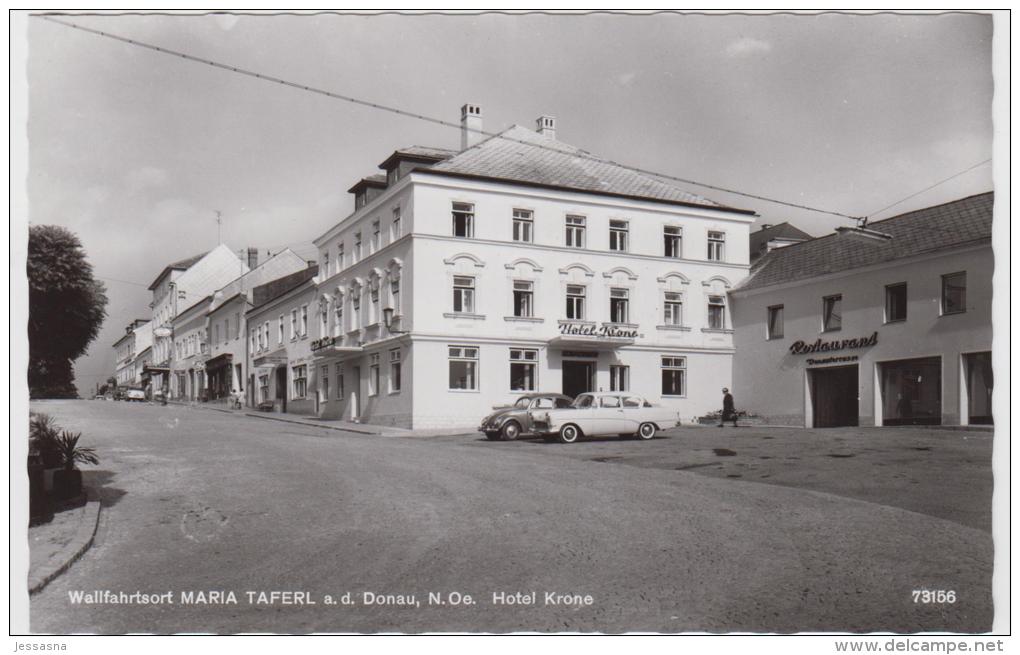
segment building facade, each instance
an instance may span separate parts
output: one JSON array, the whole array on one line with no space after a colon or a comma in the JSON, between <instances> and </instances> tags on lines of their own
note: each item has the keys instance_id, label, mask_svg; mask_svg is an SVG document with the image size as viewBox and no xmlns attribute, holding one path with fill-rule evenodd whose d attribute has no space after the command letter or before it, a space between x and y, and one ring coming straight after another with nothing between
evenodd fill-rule
<instances>
[{"instance_id":1,"label":"building facade","mask_svg":"<svg viewBox=\"0 0 1020 655\"><path fill-rule=\"evenodd\" d=\"M254 288L252 306L246 313L247 338L248 388L245 401L249 406L280 412L315 415L318 411L318 406L311 343L315 339L312 313L316 304L317 291L314 280L318 268L313 265L300 271Z\"/></svg>"},{"instance_id":2,"label":"building facade","mask_svg":"<svg viewBox=\"0 0 1020 655\"><path fill-rule=\"evenodd\" d=\"M991 316L993 257L991 242L993 194L986 193L876 222L864 229L848 228L828 236L788 246L768 254L745 281L732 292L736 351L734 385L737 405L773 423L817 427L856 425L971 425L992 423L992 329Z\"/></svg>"},{"instance_id":3,"label":"building facade","mask_svg":"<svg viewBox=\"0 0 1020 655\"><path fill-rule=\"evenodd\" d=\"M192 306L199 300L209 295L229 282L249 271L248 265L226 246L221 244L209 252L176 262L165 267L148 287L152 293L153 357L154 362L149 367L153 385L158 389L169 390L171 385L171 360L175 353L176 338L173 331L173 321L181 310Z\"/></svg>"},{"instance_id":4,"label":"building facade","mask_svg":"<svg viewBox=\"0 0 1020 655\"><path fill-rule=\"evenodd\" d=\"M207 333L207 319L208 307L212 297L207 295L189 307L183 308L171 321L173 340L173 352L167 363L169 374L169 399L188 401L206 400L207 396L206 361L209 357L209 345Z\"/></svg>"},{"instance_id":5,"label":"building facade","mask_svg":"<svg viewBox=\"0 0 1020 655\"><path fill-rule=\"evenodd\" d=\"M471 129L481 129L481 109L468 104L461 110L465 149L458 153L419 146L396 152L380 165L386 177L366 178L350 189L356 196L354 213L314 241L321 254L312 317L317 334L311 345L318 377L319 415L415 428L472 426L493 407L529 391L561 391L570 395L596 390L628 390L679 410L687 421L718 408L720 387L729 385L734 348L728 294L748 272L748 233L754 212L726 207L617 165L602 161L555 139L555 118L540 117L537 132L516 125L494 137L474 144Z\"/></svg>"},{"instance_id":6,"label":"building facade","mask_svg":"<svg viewBox=\"0 0 1020 655\"><path fill-rule=\"evenodd\" d=\"M137 355L151 345L151 323L144 319L135 319L125 328L125 335L121 337L114 343L115 355L115 379L118 387L134 386L141 383L141 374L139 362Z\"/></svg>"}]
</instances>

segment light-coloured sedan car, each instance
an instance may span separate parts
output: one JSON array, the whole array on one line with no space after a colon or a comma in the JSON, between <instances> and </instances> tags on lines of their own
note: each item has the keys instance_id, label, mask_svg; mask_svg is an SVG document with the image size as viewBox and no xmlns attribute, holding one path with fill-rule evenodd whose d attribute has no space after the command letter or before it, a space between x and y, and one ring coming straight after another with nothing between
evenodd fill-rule
<instances>
[{"instance_id":1,"label":"light-coloured sedan car","mask_svg":"<svg viewBox=\"0 0 1020 655\"><path fill-rule=\"evenodd\" d=\"M146 398L144 390L140 388L136 388L132 387L127 389L124 394L124 400L130 401L145 402Z\"/></svg>"},{"instance_id":2,"label":"light-coloured sedan car","mask_svg":"<svg viewBox=\"0 0 1020 655\"><path fill-rule=\"evenodd\" d=\"M533 431L547 437L558 437L562 443L573 443L583 437L612 435L635 436L643 440L651 440L659 430L680 426L679 412L659 406L655 406L639 396L627 393L600 393L581 393L570 408L532 411Z\"/></svg>"}]
</instances>

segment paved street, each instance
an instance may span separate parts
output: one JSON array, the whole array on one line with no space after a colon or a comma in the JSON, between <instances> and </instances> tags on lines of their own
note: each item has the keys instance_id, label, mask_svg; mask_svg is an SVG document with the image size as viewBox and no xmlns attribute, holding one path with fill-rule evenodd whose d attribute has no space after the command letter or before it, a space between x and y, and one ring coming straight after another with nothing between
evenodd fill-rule
<instances>
[{"instance_id":1,"label":"paved street","mask_svg":"<svg viewBox=\"0 0 1020 655\"><path fill-rule=\"evenodd\" d=\"M187 408L93 401L51 401L32 405L83 435L83 444L96 447L103 462L86 476L101 487L105 506L94 547L31 601L31 626L35 632L92 632L661 631L897 631L983 631L991 629L991 538L986 519L991 435L966 432L897 433L916 454L913 474L874 475L875 485L849 484L835 466L902 465L908 457L890 444L883 459L873 431L830 433L816 457L804 457L804 439L823 432L775 430L768 433L707 429L676 430L650 443L609 441L561 446L538 442L492 443L476 437L381 438ZM73 605L69 599L73 591L173 592L174 605ZM306 591L318 605L249 604L246 591ZM905 502L880 502L897 494L896 485L950 490L963 496L941 504L904 490ZM234 591L238 604L180 604L180 593L203 590ZM421 607L364 605L363 592L414 597ZM954 590L956 603L914 603L914 589ZM493 593L538 592L534 605L495 605ZM428 592L470 594L472 605L428 604ZM591 595L592 603L546 604L545 593ZM350 591L354 605L325 605L324 595L338 598ZM927 458L935 458L939 487L923 473ZM713 439L738 454L719 456L709 446ZM955 470L948 462L971 460Z\"/></svg>"}]
</instances>

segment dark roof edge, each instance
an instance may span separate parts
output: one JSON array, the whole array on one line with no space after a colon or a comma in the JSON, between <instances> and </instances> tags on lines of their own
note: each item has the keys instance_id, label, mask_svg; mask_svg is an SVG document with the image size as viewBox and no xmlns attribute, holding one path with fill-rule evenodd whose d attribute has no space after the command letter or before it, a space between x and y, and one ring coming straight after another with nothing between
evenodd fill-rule
<instances>
[{"instance_id":1,"label":"dark roof edge","mask_svg":"<svg viewBox=\"0 0 1020 655\"><path fill-rule=\"evenodd\" d=\"M169 265L164 268L161 272L149 286L148 290L152 291L157 287L162 279L173 270L187 270L187 267L173 265Z\"/></svg>"},{"instance_id":2,"label":"dark roof edge","mask_svg":"<svg viewBox=\"0 0 1020 655\"><path fill-rule=\"evenodd\" d=\"M361 179L350 188L348 189L348 193L354 193L363 187L372 186L386 188L387 184L386 180L372 179L367 177Z\"/></svg>"},{"instance_id":3,"label":"dark roof edge","mask_svg":"<svg viewBox=\"0 0 1020 655\"><path fill-rule=\"evenodd\" d=\"M228 303L241 296L245 296L247 303L251 304L250 300L247 300L247 295L245 291L240 291L220 302L210 313L217 311Z\"/></svg>"},{"instance_id":4,"label":"dark roof edge","mask_svg":"<svg viewBox=\"0 0 1020 655\"><path fill-rule=\"evenodd\" d=\"M305 290L304 287L308 286L315 287L314 275L270 298L258 305L254 305L245 311L246 316L263 308L279 300L292 293Z\"/></svg>"},{"instance_id":5,"label":"dark roof edge","mask_svg":"<svg viewBox=\"0 0 1020 655\"><path fill-rule=\"evenodd\" d=\"M416 167L412 172L498 183L556 190L562 190L590 195L613 197L695 208L705 210L744 214L745 215L758 215L755 210L736 208L723 205L705 205L697 203L602 191L590 190L560 185L547 184L496 177L478 175Z\"/></svg>"},{"instance_id":6,"label":"dark roof edge","mask_svg":"<svg viewBox=\"0 0 1020 655\"><path fill-rule=\"evenodd\" d=\"M961 202L973 198L981 196L994 194L994 190L974 194L935 205L905 212L888 218L872 222L867 222L869 227L878 223L882 223L907 216L916 213ZM834 229L832 232L805 240L792 243L780 249L773 250L760 258L761 259L780 251L794 252L794 248L823 239L836 237L840 235ZM950 247L957 245L951 243Z\"/></svg>"},{"instance_id":7,"label":"dark roof edge","mask_svg":"<svg viewBox=\"0 0 1020 655\"><path fill-rule=\"evenodd\" d=\"M732 292L754 291L826 276L849 274L864 268L890 264L903 260L935 253L967 247L987 242L991 243L992 237L988 236L957 242L913 253L896 259L884 260L863 265L806 277L790 279L766 284L754 285L755 277L778 258L768 256L772 253L762 256L759 260L768 260L762 262L761 267L754 271L752 275L744 279ZM778 250L785 250L799 244L792 244Z\"/></svg>"},{"instance_id":8,"label":"dark roof edge","mask_svg":"<svg viewBox=\"0 0 1020 655\"><path fill-rule=\"evenodd\" d=\"M398 150L395 151L381 163L379 164L378 168L384 170L388 170L393 166L389 165L396 160L405 160L423 163L434 163L448 159L454 155L452 154L446 157L431 156L423 154L411 154Z\"/></svg>"}]
</instances>

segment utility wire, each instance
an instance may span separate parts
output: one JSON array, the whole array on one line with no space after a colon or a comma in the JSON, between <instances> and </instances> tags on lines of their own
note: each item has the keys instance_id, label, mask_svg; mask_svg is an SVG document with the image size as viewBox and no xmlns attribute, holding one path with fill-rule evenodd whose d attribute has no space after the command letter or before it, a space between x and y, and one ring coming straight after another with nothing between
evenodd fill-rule
<instances>
[{"instance_id":1,"label":"utility wire","mask_svg":"<svg viewBox=\"0 0 1020 655\"><path fill-rule=\"evenodd\" d=\"M62 20L46 15L35 15L50 22L146 49L217 68L230 72L371 108L447 127L462 129L460 124L318 88L196 56ZM744 192L618 163L608 159L600 158L583 151L570 151L534 143L483 130L468 128L472 132L490 138L498 138L550 151L619 167L638 173L744 197L808 211L856 220L861 217L785 201L761 195Z\"/></svg>"},{"instance_id":2,"label":"utility wire","mask_svg":"<svg viewBox=\"0 0 1020 655\"><path fill-rule=\"evenodd\" d=\"M941 185L992 161L990 157L961 171L951 176L937 182L878 210L867 215L864 220L868 220L876 215L934 188Z\"/></svg>"},{"instance_id":3,"label":"utility wire","mask_svg":"<svg viewBox=\"0 0 1020 655\"><path fill-rule=\"evenodd\" d=\"M148 288L147 284L107 277L97 275L93 275L94 278L106 281L114 282L132 285Z\"/></svg>"}]
</instances>

